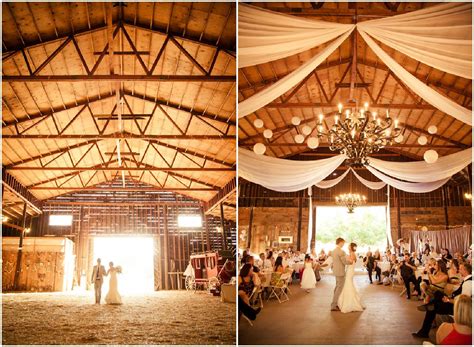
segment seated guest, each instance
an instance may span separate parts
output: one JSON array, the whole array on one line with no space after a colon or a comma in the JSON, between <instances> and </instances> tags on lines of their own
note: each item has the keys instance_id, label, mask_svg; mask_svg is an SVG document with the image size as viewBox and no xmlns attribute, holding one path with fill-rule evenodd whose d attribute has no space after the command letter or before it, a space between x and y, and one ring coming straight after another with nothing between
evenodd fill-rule
<instances>
[{"instance_id":1,"label":"seated guest","mask_svg":"<svg viewBox=\"0 0 474 347\"><path fill-rule=\"evenodd\" d=\"M285 268L289 266L288 252L284 251L282 253L282 263L284 267Z\"/></svg>"},{"instance_id":2,"label":"seated guest","mask_svg":"<svg viewBox=\"0 0 474 347\"><path fill-rule=\"evenodd\" d=\"M454 323L442 323L436 333L436 345L472 345L472 301L471 297L464 295L458 295L454 301Z\"/></svg>"},{"instance_id":3,"label":"seated guest","mask_svg":"<svg viewBox=\"0 0 474 347\"><path fill-rule=\"evenodd\" d=\"M449 260L453 259L452 255L450 254L448 249L446 248L442 248L441 251L441 259L447 264Z\"/></svg>"},{"instance_id":4,"label":"seated guest","mask_svg":"<svg viewBox=\"0 0 474 347\"><path fill-rule=\"evenodd\" d=\"M411 258L414 262L415 266L420 266L421 264L420 258L417 253L418 252L412 252L411 257Z\"/></svg>"},{"instance_id":5,"label":"seated guest","mask_svg":"<svg viewBox=\"0 0 474 347\"><path fill-rule=\"evenodd\" d=\"M282 264L283 258L280 256L278 256L275 262L274 267L274 272L276 272L283 273L285 268L284 269L283 262Z\"/></svg>"},{"instance_id":6,"label":"seated guest","mask_svg":"<svg viewBox=\"0 0 474 347\"><path fill-rule=\"evenodd\" d=\"M421 338L428 338L430 330L437 314L442 315L453 315L454 311L454 299L460 295L467 295L472 301L472 268L470 264L466 263L461 263L459 266L459 271L463 279L460 287L455 291L454 291L450 297L446 296L440 292L437 292L432 304L426 304L418 307L419 310L426 312L422 327L418 332L412 334L413 336Z\"/></svg>"},{"instance_id":7,"label":"seated guest","mask_svg":"<svg viewBox=\"0 0 474 347\"><path fill-rule=\"evenodd\" d=\"M389 262L390 262L392 253L391 253L390 249L387 249L385 253L385 260Z\"/></svg>"},{"instance_id":8,"label":"seated guest","mask_svg":"<svg viewBox=\"0 0 474 347\"><path fill-rule=\"evenodd\" d=\"M252 265L253 272L255 273L259 273L260 271L259 267L255 266L255 260L253 256L249 255L250 256L247 256L245 263L248 264Z\"/></svg>"},{"instance_id":9,"label":"seated guest","mask_svg":"<svg viewBox=\"0 0 474 347\"><path fill-rule=\"evenodd\" d=\"M266 267L264 266L265 260L265 255L264 253L260 253L259 255L259 259L257 260L256 264L260 269L264 269Z\"/></svg>"},{"instance_id":10,"label":"seated guest","mask_svg":"<svg viewBox=\"0 0 474 347\"><path fill-rule=\"evenodd\" d=\"M380 281L381 275L381 269L378 267L376 265L374 256L372 256L372 252L369 251L364 259L364 265L366 266L368 273L369 279L371 284L373 283L372 278L372 271L376 270L376 278L378 277L379 279L379 283L377 284L382 284L381 279Z\"/></svg>"},{"instance_id":11,"label":"seated guest","mask_svg":"<svg viewBox=\"0 0 474 347\"><path fill-rule=\"evenodd\" d=\"M421 260L422 265L426 266L429 261L432 257L431 258L430 249L426 247L422 255Z\"/></svg>"},{"instance_id":12,"label":"seated guest","mask_svg":"<svg viewBox=\"0 0 474 347\"><path fill-rule=\"evenodd\" d=\"M324 249L322 249L319 255L318 260L320 263L324 263L326 261L327 257L325 252Z\"/></svg>"},{"instance_id":13,"label":"seated guest","mask_svg":"<svg viewBox=\"0 0 474 347\"><path fill-rule=\"evenodd\" d=\"M420 287L422 291L425 295L425 303L430 302L434 297L436 291L444 292L445 287L448 282L448 277L446 265L443 260L439 260L434 263L433 269L433 273L428 273L429 284L423 283Z\"/></svg>"},{"instance_id":14,"label":"seated guest","mask_svg":"<svg viewBox=\"0 0 474 347\"><path fill-rule=\"evenodd\" d=\"M327 267L328 269L332 269L333 259L332 255L332 251L329 251L326 259L322 265L321 263L321 268L323 268Z\"/></svg>"},{"instance_id":15,"label":"seated guest","mask_svg":"<svg viewBox=\"0 0 474 347\"><path fill-rule=\"evenodd\" d=\"M274 264L273 252L270 249L267 254L266 260L264 266L266 268L273 268Z\"/></svg>"},{"instance_id":16,"label":"seated guest","mask_svg":"<svg viewBox=\"0 0 474 347\"><path fill-rule=\"evenodd\" d=\"M430 251L431 257L436 259L439 258L439 254L435 251L435 247L433 246L431 246L431 250Z\"/></svg>"},{"instance_id":17,"label":"seated guest","mask_svg":"<svg viewBox=\"0 0 474 347\"><path fill-rule=\"evenodd\" d=\"M402 238L396 241L397 246L398 244L399 250L399 255L402 256L409 250L408 247L408 243L404 240L406 239Z\"/></svg>"},{"instance_id":18,"label":"seated guest","mask_svg":"<svg viewBox=\"0 0 474 347\"><path fill-rule=\"evenodd\" d=\"M451 264L449 269L448 272L448 280L450 284L456 285L460 284L461 280L461 276L459 272L459 263L457 259L452 259L450 263Z\"/></svg>"},{"instance_id":19,"label":"seated guest","mask_svg":"<svg viewBox=\"0 0 474 347\"><path fill-rule=\"evenodd\" d=\"M415 274L416 268L408 253L406 253L403 260L401 262L399 269L406 288L407 299L411 299L411 294L410 283L413 283L415 290L414 295L419 295L420 291L420 281L416 278Z\"/></svg>"},{"instance_id":20,"label":"seated guest","mask_svg":"<svg viewBox=\"0 0 474 347\"><path fill-rule=\"evenodd\" d=\"M244 314L247 318L251 320L255 320L257 315L260 311L260 308L254 310L250 305L250 297L253 291L254 287L253 276L253 272L252 265L248 264L245 264L240 271L238 279L238 303L239 313Z\"/></svg>"}]
</instances>

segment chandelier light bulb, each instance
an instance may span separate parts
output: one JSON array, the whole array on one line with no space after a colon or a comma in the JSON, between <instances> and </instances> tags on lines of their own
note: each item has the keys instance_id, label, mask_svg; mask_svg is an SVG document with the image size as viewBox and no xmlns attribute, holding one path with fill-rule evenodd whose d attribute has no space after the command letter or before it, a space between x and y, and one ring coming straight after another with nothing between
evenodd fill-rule
<instances>
[{"instance_id":1,"label":"chandelier light bulb","mask_svg":"<svg viewBox=\"0 0 474 347\"><path fill-rule=\"evenodd\" d=\"M364 105L365 110L368 110L369 104L368 102L365 102Z\"/></svg>"},{"instance_id":2,"label":"chandelier light bulb","mask_svg":"<svg viewBox=\"0 0 474 347\"><path fill-rule=\"evenodd\" d=\"M312 128L307 125L306 125L304 126L303 126L301 131L302 131L303 134L307 136L307 135L311 134L312 130Z\"/></svg>"},{"instance_id":3,"label":"chandelier light bulb","mask_svg":"<svg viewBox=\"0 0 474 347\"><path fill-rule=\"evenodd\" d=\"M301 134L297 134L294 138L295 142L299 144L303 143L304 141L304 136Z\"/></svg>"},{"instance_id":4,"label":"chandelier light bulb","mask_svg":"<svg viewBox=\"0 0 474 347\"><path fill-rule=\"evenodd\" d=\"M382 125L381 124L381 119L379 118L378 117L376 121L378 126Z\"/></svg>"},{"instance_id":5,"label":"chandelier light bulb","mask_svg":"<svg viewBox=\"0 0 474 347\"><path fill-rule=\"evenodd\" d=\"M324 115L323 114L319 114L319 123L323 123L322 122L324 118Z\"/></svg>"},{"instance_id":6,"label":"chandelier light bulb","mask_svg":"<svg viewBox=\"0 0 474 347\"><path fill-rule=\"evenodd\" d=\"M386 111L386 118L390 118L389 116L389 112L387 109Z\"/></svg>"},{"instance_id":7,"label":"chandelier light bulb","mask_svg":"<svg viewBox=\"0 0 474 347\"><path fill-rule=\"evenodd\" d=\"M375 121L377 117L377 112L373 111L375 112L372 112L373 120Z\"/></svg>"},{"instance_id":8,"label":"chandelier light bulb","mask_svg":"<svg viewBox=\"0 0 474 347\"><path fill-rule=\"evenodd\" d=\"M338 124L339 118L339 117L337 114L335 117L335 124Z\"/></svg>"},{"instance_id":9,"label":"chandelier light bulb","mask_svg":"<svg viewBox=\"0 0 474 347\"><path fill-rule=\"evenodd\" d=\"M350 112L350 110L346 110L345 115L346 113L346 119L349 118Z\"/></svg>"},{"instance_id":10,"label":"chandelier light bulb","mask_svg":"<svg viewBox=\"0 0 474 347\"><path fill-rule=\"evenodd\" d=\"M418 138L418 143L421 145L426 145L428 141L426 136L423 136L423 135Z\"/></svg>"},{"instance_id":11,"label":"chandelier light bulb","mask_svg":"<svg viewBox=\"0 0 474 347\"><path fill-rule=\"evenodd\" d=\"M437 132L437 127L434 125L432 125L428 127L428 132L431 134L436 134Z\"/></svg>"},{"instance_id":12,"label":"chandelier light bulb","mask_svg":"<svg viewBox=\"0 0 474 347\"><path fill-rule=\"evenodd\" d=\"M256 143L253 148L253 150L256 154L261 155L263 155L264 154L266 150L266 146L262 143Z\"/></svg>"},{"instance_id":13,"label":"chandelier light bulb","mask_svg":"<svg viewBox=\"0 0 474 347\"><path fill-rule=\"evenodd\" d=\"M261 128L265 125L264 124L263 120L262 120L258 118L256 119L255 119L253 123L256 128Z\"/></svg>"},{"instance_id":14,"label":"chandelier light bulb","mask_svg":"<svg viewBox=\"0 0 474 347\"><path fill-rule=\"evenodd\" d=\"M319 145L319 141L317 137L309 137L307 141L307 144L310 149L316 149Z\"/></svg>"},{"instance_id":15,"label":"chandelier light bulb","mask_svg":"<svg viewBox=\"0 0 474 347\"><path fill-rule=\"evenodd\" d=\"M318 125L318 131L321 132L323 131L323 127L320 123L320 125Z\"/></svg>"},{"instance_id":16,"label":"chandelier light bulb","mask_svg":"<svg viewBox=\"0 0 474 347\"><path fill-rule=\"evenodd\" d=\"M292 117L291 122L294 126L298 126L301 122L300 118L295 116L296 117Z\"/></svg>"},{"instance_id":17,"label":"chandelier light bulb","mask_svg":"<svg viewBox=\"0 0 474 347\"><path fill-rule=\"evenodd\" d=\"M399 120L397 119L395 119L394 123L394 127L397 128L398 128Z\"/></svg>"},{"instance_id":18,"label":"chandelier light bulb","mask_svg":"<svg viewBox=\"0 0 474 347\"><path fill-rule=\"evenodd\" d=\"M353 138L355 137L355 129L352 129L351 132L352 139Z\"/></svg>"},{"instance_id":19,"label":"chandelier light bulb","mask_svg":"<svg viewBox=\"0 0 474 347\"><path fill-rule=\"evenodd\" d=\"M438 159L438 153L434 150L428 150L424 153L423 157L425 161L429 164L435 163Z\"/></svg>"},{"instance_id":20,"label":"chandelier light bulb","mask_svg":"<svg viewBox=\"0 0 474 347\"><path fill-rule=\"evenodd\" d=\"M342 109L343 107L342 103L339 103L338 105L338 109L339 113L342 113Z\"/></svg>"},{"instance_id":21,"label":"chandelier light bulb","mask_svg":"<svg viewBox=\"0 0 474 347\"><path fill-rule=\"evenodd\" d=\"M270 129L265 129L263 133L263 136L268 139L272 138L273 134L273 131Z\"/></svg>"}]
</instances>

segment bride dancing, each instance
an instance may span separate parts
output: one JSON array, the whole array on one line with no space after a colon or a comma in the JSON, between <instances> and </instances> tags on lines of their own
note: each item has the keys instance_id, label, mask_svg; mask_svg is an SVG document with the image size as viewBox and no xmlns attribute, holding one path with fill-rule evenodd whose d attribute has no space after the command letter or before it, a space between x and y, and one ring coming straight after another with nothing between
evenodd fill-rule
<instances>
[{"instance_id":1,"label":"bride dancing","mask_svg":"<svg viewBox=\"0 0 474 347\"><path fill-rule=\"evenodd\" d=\"M349 261L352 261L352 263L346 267L346 272L344 285L341 293L338 300L338 306L341 312L345 313L357 311L363 311L365 307L355 287L353 279L354 275L355 263L357 259L355 253L357 245L352 242L349 246Z\"/></svg>"},{"instance_id":2,"label":"bride dancing","mask_svg":"<svg viewBox=\"0 0 474 347\"><path fill-rule=\"evenodd\" d=\"M117 273L120 272L120 267L114 267L113 261L109 263L109 268L107 272L108 276L110 273L109 290L106 296L105 300L107 304L113 304L118 305L122 304L121 296L120 295L118 291L118 286Z\"/></svg>"}]
</instances>

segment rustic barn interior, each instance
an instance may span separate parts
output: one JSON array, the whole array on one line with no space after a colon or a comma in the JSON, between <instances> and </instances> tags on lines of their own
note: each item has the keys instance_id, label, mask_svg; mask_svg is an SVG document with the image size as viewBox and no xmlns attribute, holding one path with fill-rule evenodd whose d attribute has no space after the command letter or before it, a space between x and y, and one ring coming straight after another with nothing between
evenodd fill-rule
<instances>
[{"instance_id":1,"label":"rustic barn interior","mask_svg":"<svg viewBox=\"0 0 474 347\"><path fill-rule=\"evenodd\" d=\"M235 198L236 134L236 7L233 3L83 2L3 2L2 7L2 72L2 184L3 292L73 291L91 289L90 278L98 254L94 250L94 240L98 237L151 239L153 244L153 291L185 289L184 273L192 254L216 251L229 257L235 254L236 224ZM234 305L205 304L207 299L195 299L191 290L185 297L177 294L175 305L191 307L193 300L202 300L203 316L212 316L204 310L211 310L222 319L222 334L214 339L205 333L210 326L204 319L177 338L174 330L158 331L150 338L141 332L126 343L231 343L235 342ZM48 334L48 322L40 323L44 334L27 337L16 331L20 318L14 303L4 307L3 342L16 344L39 343L124 343L120 336L94 339ZM139 330L156 324L158 317L153 315L153 305L161 298L152 296L149 312L143 314ZM202 220L195 225L180 224L180 217ZM73 275L69 274L66 258L73 260ZM81 300L94 302L89 291ZM130 244L130 258L140 254L140 248L133 253ZM174 329L189 329L178 322ZM127 265L123 263L123 276L127 276ZM79 331L86 320L75 324ZM21 294L11 297L21 301ZM106 324L121 324L112 320Z\"/></svg>"},{"instance_id":2,"label":"rustic barn interior","mask_svg":"<svg viewBox=\"0 0 474 347\"><path fill-rule=\"evenodd\" d=\"M367 101L371 109L383 115L388 109L391 117L398 120L402 129L403 141L392 143L370 156L384 161L405 162L423 161L427 148L436 150L440 158L470 148L472 144L472 127L441 111L424 100L402 82L368 46L358 31L354 30L346 40L322 63L299 83L276 99L253 112L241 116L239 107L239 148L251 151L248 156L257 161L257 156L292 160L296 162L321 160L337 156L339 152L330 149L328 141L320 140L316 149L309 148L308 137L315 136L320 114L328 115L337 112L339 102L349 106L355 100L361 105ZM393 242L403 238L410 243L410 252L419 249L412 241L413 235L459 229L472 241L472 165L471 163L438 189L425 193L410 193L388 186L378 190L369 189L350 172L339 184L327 189L312 186L310 196L307 189L289 192L276 191L239 177L238 206L239 252L250 252L258 262L260 253L273 249L274 259L283 249L307 253L314 248L320 232L316 226L318 219L325 218L315 211L322 206L336 206L336 196L350 192L367 196L366 206L389 206L389 225ZM356 286L369 307L365 312L347 315L329 311L334 283L333 276L324 276L311 294L307 294L292 284L289 302L280 304L276 301L266 304L252 326L241 320L239 327L239 342L245 344L420 344L421 340L412 337L411 332L416 332L425 315L416 310L417 302L400 303L399 291L369 286L366 271L364 277L358 278ZM351 24L390 17L434 6L435 2L253 2L248 5L297 18ZM254 65L239 67L238 99L241 103L289 75L329 44L293 55ZM472 80L438 70L377 41L388 54L418 79L463 107L472 110ZM357 174L370 181L381 181L362 165L352 167ZM346 160L326 180L339 178L351 165ZM312 203L312 239L308 242L308 222L310 199ZM300 323L297 330L286 322L294 320ZM427 143L419 144L420 135L427 137ZM333 121L327 116L324 121L329 123L328 128L333 126ZM443 246L439 243L434 245L438 254ZM281 235L291 241L279 243ZM438 130L434 133L427 129L434 125ZM239 175L242 167L239 153ZM318 255L322 248L315 248ZM300 141L294 137L303 135ZM295 126L294 117L299 119ZM309 126L307 133L302 129Z\"/></svg>"}]
</instances>

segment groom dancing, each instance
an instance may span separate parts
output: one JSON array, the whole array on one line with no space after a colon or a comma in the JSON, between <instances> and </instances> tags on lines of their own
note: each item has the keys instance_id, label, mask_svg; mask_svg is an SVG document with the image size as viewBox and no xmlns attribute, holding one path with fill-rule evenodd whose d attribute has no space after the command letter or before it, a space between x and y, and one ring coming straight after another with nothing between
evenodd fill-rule
<instances>
[{"instance_id":1,"label":"groom dancing","mask_svg":"<svg viewBox=\"0 0 474 347\"><path fill-rule=\"evenodd\" d=\"M345 265L349 265L352 264L352 261L348 261L347 256L345 252L342 248L344 246L345 240L340 237L336 239L336 248L332 252L333 260L332 269L336 279L336 286L334 290L334 295L333 300L331 306L331 311L338 311L339 309L337 305L338 299L342 291L345 279Z\"/></svg>"}]
</instances>

